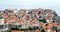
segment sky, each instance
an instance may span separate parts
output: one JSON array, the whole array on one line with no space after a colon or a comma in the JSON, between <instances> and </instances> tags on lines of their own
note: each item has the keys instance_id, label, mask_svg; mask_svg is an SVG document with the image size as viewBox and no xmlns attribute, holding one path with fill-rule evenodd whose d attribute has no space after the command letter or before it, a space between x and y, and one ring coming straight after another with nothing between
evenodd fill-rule
<instances>
[{"instance_id":1,"label":"sky","mask_svg":"<svg viewBox=\"0 0 60 32\"><path fill-rule=\"evenodd\" d=\"M45 8L43 9L47 8L45 9L51 9L55 11L56 11L56 12L60 17L60 0L0 0L0 10L3 10L8 8L19 9L29 9L33 8L31 9L36 8Z\"/></svg>"}]
</instances>

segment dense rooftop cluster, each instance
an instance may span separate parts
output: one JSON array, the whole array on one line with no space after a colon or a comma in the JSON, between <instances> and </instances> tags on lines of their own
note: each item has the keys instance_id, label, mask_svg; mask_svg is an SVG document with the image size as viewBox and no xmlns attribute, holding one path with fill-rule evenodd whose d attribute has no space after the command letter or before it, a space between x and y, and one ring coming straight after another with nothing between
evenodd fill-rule
<instances>
[{"instance_id":1,"label":"dense rooftop cluster","mask_svg":"<svg viewBox=\"0 0 60 32\"><path fill-rule=\"evenodd\" d=\"M34 9L19 9L21 10L12 9L8 8L10 9L5 9L4 11L0 11L0 14L4 15L4 22L9 24L20 25L20 24L23 25L29 25L26 27L30 26L34 27L32 26L38 26L40 30L37 30L34 32L39 31L40 32L41 28L47 31L50 29L51 29L52 32L57 30L53 29L50 28L54 27L55 27L59 26L60 28L60 23L59 25L60 21L60 17L56 14L56 12L50 9L40 9L42 8ZM27 31L29 31L28 29ZM34 30L33 29L33 31L34 31ZM32 31L31 30L31 32L32 32Z\"/></svg>"}]
</instances>

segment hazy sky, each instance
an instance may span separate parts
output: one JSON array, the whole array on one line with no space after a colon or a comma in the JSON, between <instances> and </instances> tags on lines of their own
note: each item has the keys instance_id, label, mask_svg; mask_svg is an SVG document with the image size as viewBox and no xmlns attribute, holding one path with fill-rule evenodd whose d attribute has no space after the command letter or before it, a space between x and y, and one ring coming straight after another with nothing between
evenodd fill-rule
<instances>
[{"instance_id":1,"label":"hazy sky","mask_svg":"<svg viewBox=\"0 0 60 32\"><path fill-rule=\"evenodd\" d=\"M27 8L25 9L29 8L27 9L32 8L48 8L53 10L57 12L56 13L60 16L60 10L59 12L60 8L60 0L0 0L0 10L3 10L7 8L15 8L16 9Z\"/></svg>"}]
</instances>

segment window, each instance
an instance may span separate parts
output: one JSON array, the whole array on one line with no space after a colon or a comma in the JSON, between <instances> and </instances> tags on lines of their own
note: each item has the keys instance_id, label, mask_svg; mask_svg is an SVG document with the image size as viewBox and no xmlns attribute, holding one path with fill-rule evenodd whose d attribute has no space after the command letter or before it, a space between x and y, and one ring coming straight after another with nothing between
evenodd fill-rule
<instances>
[{"instance_id":1,"label":"window","mask_svg":"<svg viewBox=\"0 0 60 32\"><path fill-rule=\"evenodd\" d=\"M5 28L9 27L7 26L9 25L5 25Z\"/></svg>"},{"instance_id":2,"label":"window","mask_svg":"<svg viewBox=\"0 0 60 32\"><path fill-rule=\"evenodd\" d=\"M0 29L3 29L4 27L4 25L0 25Z\"/></svg>"},{"instance_id":3,"label":"window","mask_svg":"<svg viewBox=\"0 0 60 32\"><path fill-rule=\"evenodd\" d=\"M32 11L29 11L28 14L32 14Z\"/></svg>"},{"instance_id":4,"label":"window","mask_svg":"<svg viewBox=\"0 0 60 32\"><path fill-rule=\"evenodd\" d=\"M3 15L0 14L0 19L3 19Z\"/></svg>"},{"instance_id":5,"label":"window","mask_svg":"<svg viewBox=\"0 0 60 32\"><path fill-rule=\"evenodd\" d=\"M41 20L38 21L41 22L46 23L46 19L43 19Z\"/></svg>"},{"instance_id":6,"label":"window","mask_svg":"<svg viewBox=\"0 0 60 32\"><path fill-rule=\"evenodd\" d=\"M3 19L3 17L0 17L0 19Z\"/></svg>"},{"instance_id":7,"label":"window","mask_svg":"<svg viewBox=\"0 0 60 32\"><path fill-rule=\"evenodd\" d=\"M14 12L9 10L8 12L12 13Z\"/></svg>"},{"instance_id":8,"label":"window","mask_svg":"<svg viewBox=\"0 0 60 32\"><path fill-rule=\"evenodd\" d=\"M44 10L44 12L47 12L47 10Z\"/></svg>"},{"instance_id":9,"label":"window","mask_svg":"<svg viewBox=\"0 0 60 32\"><path fill-rule=\"evenodd\" d=\"M41 18L41 16L38 17Z\"/></svg>"},{"instance_id":10,"label":"window","mask_svg":"<svg viewBox=\"0 0 60 32\"><path fill-rule=\"evenodd\" d=\"M23 26L21 25L19 25L19 28Z\"/></svg>"}]
</instances>

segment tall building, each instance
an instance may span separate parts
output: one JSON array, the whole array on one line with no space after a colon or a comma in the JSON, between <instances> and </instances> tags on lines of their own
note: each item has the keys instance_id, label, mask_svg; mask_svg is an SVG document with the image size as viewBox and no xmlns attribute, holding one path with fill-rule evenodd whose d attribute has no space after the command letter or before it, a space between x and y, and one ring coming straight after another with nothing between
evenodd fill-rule
<instances>
[{"instance_id":1,"label":"tall building","mask_svg":"<svg viewBox=\"0 0 60 32\"><path fill-rule=\"evenodd\" d=\"M0 14L0 25L4 24L4 20L3 15Z\"/></svg>"},{"instance_id":2,"label":"tall building","mask_svg":"<svg viewBox=\"0 0 60 32\"><path fill-rule=\"evenodd\" d=\"M4 18L2 14L0 14L0 32L8 32L8 24L6 23L4 23Z\"/></svg>"}]
</instances>

